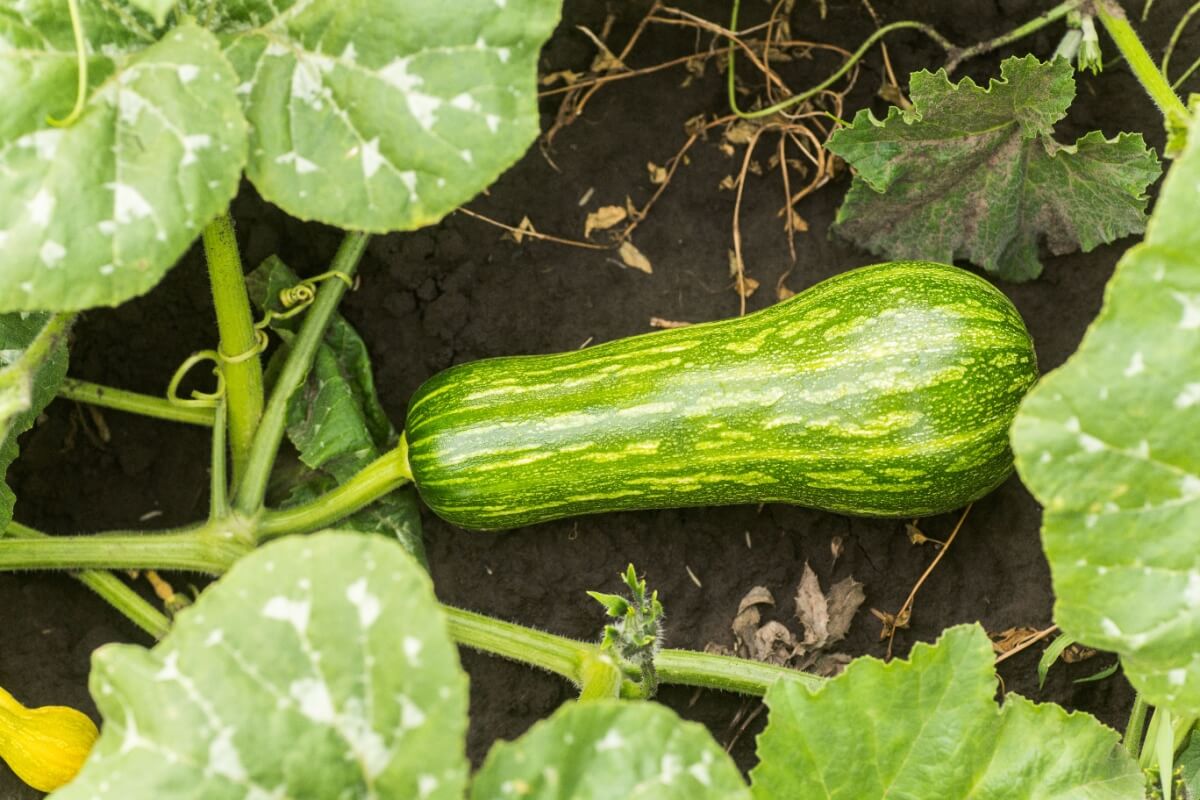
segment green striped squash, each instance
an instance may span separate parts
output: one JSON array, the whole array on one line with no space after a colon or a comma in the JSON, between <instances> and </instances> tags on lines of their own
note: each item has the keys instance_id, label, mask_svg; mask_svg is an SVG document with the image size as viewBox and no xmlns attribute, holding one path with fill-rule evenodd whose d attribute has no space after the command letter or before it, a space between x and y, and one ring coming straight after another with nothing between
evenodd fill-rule
<instances>
[{"instance_id":1,"label":"green striped squash","mask_svg":"<svg viewBox=\"0 0 1200 800\"><path fill-rule=\"evenodd\" d=\"M423 383L411 401L406 426L412 474L423 500L444 520L471 529L503 529L575 515L629 509L782 502L856 515L910 518L953 510L992 491L1013 469L1007 433L1019 401L1037 377L1035 353L1023 320L1006 297L983 279L953 266L908 260L858 268L827 280L786 301L744 317L646 334L562 354L496 358L451 367Z\"/></svg>"}]
</instances>

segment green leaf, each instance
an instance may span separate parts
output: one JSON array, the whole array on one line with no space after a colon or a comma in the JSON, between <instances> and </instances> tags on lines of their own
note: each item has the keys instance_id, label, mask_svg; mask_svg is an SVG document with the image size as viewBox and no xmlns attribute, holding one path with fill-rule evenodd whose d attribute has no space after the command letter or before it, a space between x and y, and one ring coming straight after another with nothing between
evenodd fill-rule
<instances>
[{"instance_id":1,"label":"green leaf","mask_svg":"<svg viewBox=\"0 0 1200 800\"><path fill-rule=\"evenodd\" d=\"M162 26L165 22L166 18L169 13L177 4L177 0L129 0L130 5L134 6L154 18L155 25Z\"/></svg>"},{"instance_id":2,"label":"green leaf","mask_svg":"<svg viewBox=\"0 0 1200 800\"><path fill-rule=\"evenodd\" d=\"M964 258L1003 278L1020 281L1039 276L1038 241L1043 236L1052 254L1084 250L1145 229L1146 187L1160 175L1159 162L1138 134L1121 134L1111 140L1091 131L1069 147L1053 140L1053 124L1064 116L1075 92L1071 66L1062 58L1046 64L1030 56L1004 60L1000 78L982 89L968 78L951 85L944 71L913 73L909 81L913 111L891 108L885 120L877 120L868 109L858 113L850 127L836 131L827 146L854 167L856 175L835 222L835 230L871 252L895 259L918 258L946 262Z\"/></svg>"},{"instance_id":3,"label":"green leaf","mask_svg":"<svg viewBox=\"0 0 1200 800\"><path fill-rule=\"evenodd\" d=\"M471 799L478 800L513 797L528 800L739 800L750 796L732 761L701 725L682 721L666 707L651 703L598 700L580 704L567 703L550 718L536 724L518 741L494 745L472 786Z\"/></svg>"},{"instance_id":4,"label":"green leaf","mask_svg":"<svg viewBox=\"0 0 1200 800\"><path fill-rule=\"evenodd\" d=\"M249 0L232 5L195 2L190 5L217 16L210 23L221 33L228 56L242 78L238 91L252 126L251 158L246 172L264 197L298 218L319 220L346 229L377 231L413 229L432 224L490 184L523 153L538 132L536 68L540 47L557 23L560 0L366 0L356 3L328 0L305 2Z\"/></svg>"},{"instance_id":5,"label":"green leaf","mask_svg":"<svg viewBox=\"0 0 1200 800\"><path fill-rule=\"evenodd\" d=\"M397 435L378 399L367 347L350 323L339 314L334 314L304 385L290 398L287 415L287 435L299 452L300 460L313 471L298 479L283 506L288 507L316 499L320 494L353 477L363 467L396 445ZM420 563L426 563L418 503L414 489L408 487L392 493L339 523L339 527L367 532L377 532L396 537ZM255 304L278 315L289 311L280 300L280 292L296 286L301 280L278 258L272 255L247 277L248 289ZM271 327L287 341L302 322L302 315L273 319Z\"/></svg>"},{"instance_id":6,"label":"green leaf","mask_svg":"<svg viewBox=\"0 0 1200 800\"><path fill-rule=\"evenodd\" d=\"M0 535L12 519L15 496L4 480L4 475L18 454L17 440L20 434L29 429L43 409L50 403L66 375L68 363L67 336L73 319L71 315L53 315L45 313L0 313Z\"/></svg>"},{"instance_id":7,"label":"green leaf","mask_svg":"<svg viewBox=\"0 0 1200 800\"><path fill-rule=\"evenodd\" d=\"M977 800L1060 797L1081 800L1141 800L1143 784L1137 766L1119 745L1118 734L1084 713L1068 713L1056 705L1037 705L1017 695L1007 695L1001 709L993 701L997 686L992 645L979 625L949 628L936 645L916 644L909 660L886 663L866 656L855 661L815 693L794 682L778 682L768 690L769 724L759 739L759 764L751 773L754 796L766 800L781 798L843 798L851 800L882 798L971 798Z\"/></svg>"},{"instance_id":8,"label":"green leaf","mask_svg":"<svg viewBox=\"0 0 1200 800\"><path fill-rule=\"evenodd\" d=\"M70 310L117 304L152 288L187 249L207 222L224 210L235 193L246 156L246 125L234 91L237 79L214 36L189 22L175 28L156 44L142 39L130 12L124 17L97 3L82 3L83 22L89 43L89 95L81 117L66 129L48 125L47 115L67 116L75 97L77 78L75 50L64 1L34 0L0 11L0 98L0 286L0 310Z\"/></svg>"},{"instance_id":9,"label":"green leaf","mask_svg":"<svg viewBox=\"0 0 1200 800\"><path fill-rule=\"evenodd\" d=\"M464 754L468 685L427 577L396 544L377 537L328 532L305 537L289 537L267 545L243 559L178 617L170 634L152 650L130 645L107 645L94 655L90 689L105 720L100 738L78 779L55 795L56 800L136 800L186 796L234 800L266 798L462 798L469 768Z\"/></svg>"},{"instance_id":10,"label":"green leaf","mask_svg":"<svg viewBox=\"0 0 1200 800\"><path fill-rule=\"evenodd\" d=\"M1013 447L1020 476L1045 508L1042 534L1057 600L1054 617L1064 633L1091 647L1119 653L1126 676L1151 705L1163 705L1182 715L1200 715L1200 469L1200 248L1200 137L1193 132L1186 150L1168 172L1144 242L1126 251L1108 285L1103 307L1068 364L1045 376L1024 401L1013 425Z\"/></svg>"}]
</instances>

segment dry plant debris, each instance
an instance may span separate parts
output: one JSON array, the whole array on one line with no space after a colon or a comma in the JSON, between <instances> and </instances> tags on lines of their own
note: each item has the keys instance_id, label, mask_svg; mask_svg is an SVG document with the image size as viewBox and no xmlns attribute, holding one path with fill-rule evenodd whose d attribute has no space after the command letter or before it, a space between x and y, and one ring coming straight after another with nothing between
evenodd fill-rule
<instances>
[{"instance_id":1,"label":"dry plant debris","mask_svg":"<svg viewBox=\"0 0 1200 800\"><path fill-rule=\"evenodd\" d=\"M775 606L775 598L765 586L755 586L743 597L731 626L735 641L732 648L709 642L705 651L738 656L783 666L788 666L826 677L838 674L851 659L848 654L831 651L832 646L844 639L855 615L865 598L861 583L850 576L834 584L827 593L823 592L815 573L806 562L795 596L797 630L777 620L763 621L763 607Z\"/></svg>"}]
</instances>

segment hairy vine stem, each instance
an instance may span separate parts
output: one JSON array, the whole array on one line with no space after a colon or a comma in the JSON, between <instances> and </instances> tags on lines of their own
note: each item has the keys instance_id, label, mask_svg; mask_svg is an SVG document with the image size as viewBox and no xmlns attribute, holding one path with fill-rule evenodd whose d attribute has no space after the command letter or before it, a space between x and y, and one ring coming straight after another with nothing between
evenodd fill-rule
<instances>
[{"instance_id":1,"label":"hairy vine stem","mask_svg":"<svg viewBox=\"0 0 1200 800\"><path fill-rule=\"evenodd\" d=\"M1164 74L1155 64L1120 6L1110 0L1098 0L1095 4L1097 16L1118 48L1134 74L1163 114L1168 130L1186 125L1188 114L1187 108L1175 93Z\"/></svg>"},{"instance_id":2,"label":"hairy vine stem","mask_svg":"<svg viewBox=\"0 0 1200 800\"><path fill-rule=\"evenodd\" d=\"M220 340L218 349L224 381L229 424L229 441L232 454L234 480L238 480L246 468L251 448L263 409L264 388L258 335L254 325L233 223L226 211L206 226L202 237L207 260Z\"/></svg>"},{"instance_id":3,"label":"hairy vine stem","mask_svg":"<svg viewBox=\"0 0 1200 800\"><path fill-rule=\"evenodd\" d=\"M66 399L163 420L203 426L212 426L215 410L211 407L181 406L172 403L165 398L128 391L72 378L66 378L56 394Z\"/></svg>"},{"instance_id":4,"label":"hairy vine stem","mask_svg":"<svg viewBox=\"0 0 1200 800\"><path fill-rule=\"evenodd\" d=\"M257 514L261 509L271 471L284 434L288 402L307 375L330 320L348 287L346 282L353 278L370 237L368 233L348 232L334 257L330 272L342 273L346 280L329 280L322 284L285 359L252 442L244 471L237 477L235 460L235 481L239 481L234 504L235 509L248 517Z\"/></svg>"}]
</instances>

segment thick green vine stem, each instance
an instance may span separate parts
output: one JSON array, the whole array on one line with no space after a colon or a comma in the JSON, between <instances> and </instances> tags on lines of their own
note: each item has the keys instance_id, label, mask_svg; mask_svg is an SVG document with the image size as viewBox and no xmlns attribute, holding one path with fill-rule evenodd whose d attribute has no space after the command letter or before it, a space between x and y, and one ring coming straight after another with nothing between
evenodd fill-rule
<instances>
[{"instance_id":1,"label":"thick green vine stem","mask_svg":"<svg viewBox=\"0 0 1200 800\"><path fill-rule=\"evenodd\" d=\"M253 439L244 471L238 473L235 459L235 477L238 487L233 507L246 516L256 516L261 509L272 467L284 433L288 401L307 376L329 322L348 287L343 280L329 280L322 284L298 333L291 345ZM349 279L353 278L371 235L359 232L349 232L345 236L334 258L330 271L341 273ZM230 399L230 435L234 435L232 397Z\"/></svg>"},{"instance_id":2,"label":"thick green vine stem","mask_svg":"<svg viewBox=\"0 0 1200 800\"><path fill-rule=\"evenodd\" d=\"M1134 703L1125 730L1122 743L1127 753L1134 759L1138 759L1141 753L1142 739L1148 707L1146 702L1139 691L1135 696Z\"/></svg>"},{"instance_id":3,"label":"thick green vine stem","mask_svg":"<svg viewBox=\"0 0 1200 800\"><path fill-rule=\"evenodd\" d=\"M59 397L75 401L159 419L202 426L212 426L214 413L212 408L183 406L173 404L165 398L128 391L67 377L57 392Z\"/></svg>"},{"instance_id":4,"label":"thick green vine stem","mask_svg":"<svg viewBox=\"0 0 1200 800\"><path fill-rule=\"evenodd\" d=\"M228 213L220 215L204 228L203 239L220 338L218 349L224 381L229 423L229 438L235 481L243 473L263 410L264 394L259 335L255 328L232 220Z\"/></svg>"},{"instance_id":5,"label":"thick green vine stem","mask_svg":"<svg viewBox=\"0 0 1200 800\"><path fill-rule=\"evenodd\" d=\"M237 523L236 517L161 533L116 532L79 536L57 536L41 538L0 538L0 571L107 569L171 569L218 575L226 571L240 558L253 550L254 542Z\"/></svg>"},{"instance_id":6,"label":"thick green vine stem","mask_svg":"<svg viewBox=\"0 0 1200 800\"><path fill-rule=\"evenodd\" d=\"M1097 0L1095 6L1098 17L1124 58L1139 81L1163 114L1168 130L1177 130L1185 127L1188 116L1187 108L1176 94L1149 54L1120 6L1111 0Z\"/></svg>"},{"instance_id":7,"label":"thick green vine stem","mask_svg":"<svg viewBox=\"0 0 1200 800\"><path fill-rule=\"evenodd\" d=\"M161 639L170 629L170 620L117 576L103 570L85 570L72 575L145 632L157 639ZM46 539L46 534L12 521L0 537L18 539Z\"/></svg>"},{"instance_id":8,"label":"thick green vine stem","mask_svg":"<svg viewBox=\"0 0 1200 800\"><path fill-rule=\"evenodd\" d=\"M366 466L345 483L308 503L290 508L264 512L257 522L256 533L260 541L288 534L310 532L331 525L412 481L411 469L408 462L406 440L402 437L398 446Z\"/></svg>"},{"instance_id":9,"label":"thick green vine stem","mask_svg":"<svg viewBox=\"0 0 1200 800\"><path fill-rule=\"evenodd\" d=\"M585 661L595 667L595 660L603 655L598 646L507 622L449 606L443 606L451 637L460 645L516 661L554 673L579 686L586 686L584 670ZM656 655L656 670L660 684L678 684L761 696L778 680L797 680L812 689L820 687L824 681L819 677L787 668L759 662L686 650L664 649ZM641 674L630 667L621 690L622 696L640 696L639 682Z\"/></svg>"}]
</instances>

